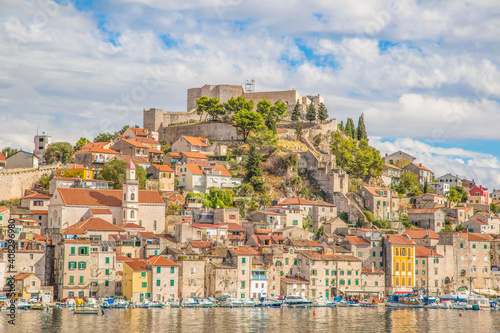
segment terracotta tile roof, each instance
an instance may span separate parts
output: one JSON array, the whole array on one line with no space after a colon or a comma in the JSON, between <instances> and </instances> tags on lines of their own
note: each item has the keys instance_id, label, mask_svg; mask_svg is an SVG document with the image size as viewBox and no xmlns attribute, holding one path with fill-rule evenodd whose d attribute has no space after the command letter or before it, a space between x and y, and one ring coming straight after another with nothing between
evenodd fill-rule
<instances>
[{"instance_id":1,"label":"terracotta tile roof","mask_svg":"<svg viewBox=\"0 0 500 333\"><path fill-rule=\"evenodd\" d=\"M120 255L116 255L116 260L119 261L131 261L134 260L126 256Z\"/></svg>"},{"instance_id":2,"label":"terracotta tile roof","mask_svg":"<svg viewBox=\"0 0 500 333\"><path fill-rule=\"evenodd\" d=\"M81 228L71 228L71 227L66 229L62 232L61 233L65 235L83 235L85 234L85 230Z\"/></svg>"},{"instance_id":3,"label":"terracotta tile roof","mask_svg":"<svg viewBox=\"0 0 500 333\"><path fill-rule=\"evenodd\" d=\"M484 222L474 218L470 218L470 220L471 220L482 225L488 225L488 223Z\"/></svg>"},{"instance_id":4,"label":"terracotta tile roof","mask_svg":"<svg viewBox=\"0 0 500 333\"><path fill-rule=\"evenodd\" d=\"M77 223L70 227L66 229L67 231L71 229L78 229L94 231L113 231L122 232L126 231L122 228L106 221L100 218L92 217Z\"/></svg>"},{"instance_id":5,"label":"terracotta tile roof","mask_svg":"<svg viewBox=\"0 0 500 333\"><path fill-rule=\"evenodd\" d=\"M350 255L332 254L328 254L328 255L312 250L303 250L301 251L297 251L297 253L299 253L311 260L326 261L361 261L361 260Z\"/></svg>"},{"instance_id":6,"label":"terracotta tile roof","mask_svg":"<svg viewBox=\"0 0 500 333\"><path fill-rule=\"evenodd\" d=\"M207 139L203 139L198 137L182 136L180 137L183 138L188 142L193 145L206 147L211 146L204 141L205 140L209 141Z\"/></svg>"},{"instance_id":7,"label":"terracotta tile roof","mask_svg":"<svg viewBox=\"0 0 500 333\"><path fill-rule=\"evenodd\" d=\"M69 188L58 188L57 190L64 204L76 206L122 206L122 190L102 189L91 189ZM139 192L138 199L139 203L158 204L165 204L161 197L157 191L141 190Z\"/></svg>"},{"instance_id":8,"label":"terracotta tile roof","mask_svg":"<svg viewBox=\"0 0 500 333\"><path fill-rule=\"evenodd\" d=\"M325 206L332 207L336 207L336 205L326 202L322 200L315 200L317 201L313 201L314 205L319 206Z\"/></svg>"},{"instance_id":9,"label":"terracotta tile roof","mask_svg":"<svg viewBox=\"0 0 500 333\"><path fill-rule=\"evenodd\" d=\"M148 258L149 259L145 260L153 266L180 266L180 265L162 256L159 255Z\"/></svg>"},{"instance_id":10,"label":"terracotta tile roof","mask_svg":"<svg viewBox=\"0 0 500 333\"><path fill-rule=\"evenodd\" d=\"M194 223L190 225L192 226L190 227L203 228L218 228L223 226L223 224L219 224L203 223ZM186 223L186 221L182 222L185 223Z\"/></svg>"},{"instance_id":11,"label":"terracotta tile roof","mask_svg":"<svg viewBox=\"0 0 500 333\"><path fill-rule=\"evenodd\" d=\"M314 205L314 203L312 201L306 200L302 198L298 197L291 197L289 198L285 198L283 201L279 202L279 205Z\"/></svg>"},{"instance_id":12,"label":"terracotta tile roof","mask_svg":"<svg viewBox=\"0 0 500 333\"><path fill-rule=\"evenodd\" d=\"M38 210L31 210L31 213L34 215L48 215L48 211Z\"/></svg>"},{"instance_id":13,"label":"terracotta tile roof","mask_svg":"<svg viewBox=\"0 0 500 333\"><path fill-rule=\"evenodd\" d=\"M157 236L152 232L139 232L139 234L140 234L142 238L157 238Z\"/></svg>"},{"instance_id":14,"label":"terracotta tile roof","mask_svg":"<svg viewBox=\"0 0 500 333\"><path fill-rule=\"evenodd\" d=\"M222 223L220 224L226 225L228 226L228 230L236 230L241 231L245 231L247 230L238 224L236 223Z\"/></svg>"},{"instance_id":15,"label":"terracotta tile roof","mask_svg":"<svg viewBox=\"0 0 500 333\"><path fill-rule=\"evenodd\" d=\"M324 246L315 241L307 239L291 238L289 238L289 242L293 245L291 246L302 247L322 247Z\"/></svg>"},{"instance_id":16,"label":"terracotta tile roof","mask_svg":"<svg viewBox=\"0 0 500 333\"><path fill-rule=\"evenodd\" d=\"M128 236L127 235L119 234L112 234L114 235L110 235L108 236L116 241L128 241L130 240Z\"/></svg>"},{"instance_id":17,"label":"terracotta tile roof","mask_svg":"<svg viewBox=\"0 0 500 333\"><path fill-rule=\"evenodd\" d=\"M381 191L385 192L384 193L384 195L390 191L395 195L395 192L387 188L374 186L363 186L364 189L374 196L381 196Z\"/></svg>"},{"instance_id":18,"label":"terracotta tile roof","mask_svg":"<svg viewBox=\"0 0 500 333\"><path fill-rule=\"evenodd\" d=\"M174 170L167 165L152 164L154 167L160 171L165 172L174 172Z\"/></svg>"},{"instance_id":19,"label":"terracotta tile roof","mask_svg":"<svg viewBox=\"0 0 500 333\"><path fill-rule=\"evenodd\" d=\"M380 269L376 268L372 269L371 267L362 267L362 274L384 274L384 271Z\"/></svg>"},{"instance_id":20,"label":"terracotta tile roof","mask_svg":"<svg viewBox=\"0 0 500 333\"><path fill-rule=\"evenodd\" d=\"M46 241L46 237L40 235L36 233L34 233L33 236L36 240L45 241Z\"/></svg>"},{"instance_id":21,"label":"terracotta tile roof","mask_svg":"<svg viewBox=\"0 0 500 333\"><path fill-rule=\"evenodd\" d=\"M4 212L5 211L10 210L10 207L0 207L0 212Z\"/></svg>"},{"instance_id":22,"label":"terracotta tile roof","mask_svg":"<svg viewBox=\"0 0 500 333\"><path fill-rule=\"evenodd\" d=\"M231 175L229 171L223 166L213 166L213 167L215 170L220 172L222 176L226 176L231 177Z\"/></svg>"},{"instance_id":23,"label":"terracotta tile roof","mask_svg":"<svg viewBox=\"0 0 500 333\"><path fill-rule=\"evenodd\" d=\"M86 152L101 153L114 154L118 154L118 152L110 149L106 149L99 146L93 146L88 148L84 148L74 153L77 154Z\"/></svg>"},{"instance_id":24,"label":"terracotta tile roof","mask_svg":"<svg viewBox=\"0 0 500 333\"><path fill-rule=\"evenodd\" d=\"M414 230L408 230L403 233L403 235L407 235L412 239L422 239L426 238L435 239L439 239L439 234L432 230L428 229L416 229Z\"/></svg>"},{"instance_id":25,"label":"terracotta tile roof","mask_svg":"<svg viewBox=\"0 0 500 333\"><path fill-rule=\"evenodd\" d=\"M202 169L197 165L193 164L186 164L185 167L187 167L192 174L195 174L202 175L203 173Z\"/></svg>"},{"instance_id":26,"label":"terracotta tile roof","mask_svg":"<svg viewBox=\"0 0 500 333\"><path fill-rule=\"evenodd\" d=\"M179 157L180 159L181 155L178 153L170 152L166 154L169 155L173 157Z\"/></svg>"},{"instance_id":27,"label":"terracotta tile roof","mask_svg":"<svg viewBox=\"0 0 500 333\"><path fill-rule=\"evenodd\" d=\"M149 135L150 131L148 129L132 127L129 127L129 128L135 135L140 136L145 136Z\"/></svg>"},{"instance_id":28,"label":"terracotta tile roof","mask_svg":"<svg viewBox=\"0 0 500 333\"><path fill-rule=\"evenodd\" d=\"M426 247L417 245L416 247L415 245L415 256L418 257L430 257L428 256L437 257L441 257L443 256L434 251Z\"/></svg>"},{"instance_id":29,"label":"terracotta tile roof","mask_svg":"<svg viewBox=\"0 0 500 333\"><path fill-rule=\"evenodd\" d=\"M142 143L147 143L151 144L160 145L160 143L155 140L151 138L145 137L136 137L133 139Z\"/></svg>"},{"instance_id":30,"label":"terracotta tile roof","mask_svg":"<svg viewBox=\"0 0 500 333\"><path fill-rule=\"evenodd\" d=\"M299 277L280 277L281 281L288 284L294 284L298 283L303 284L308 284L311 282L309 281Z\"/></svg>"},{"instance_id":31,"label":"terracotta tile roof","mask_svg":"<svg viewBox=\"0 0 500 333\"><path fill-rule=\"evenodd\" d=\"M142 148L150 148L149 146L145 145L140 142L133 140L131 140L123 138L122 141L123 141L128 144L135 147Z\"/></svg>"},{"instance_id":32,"label":"terracotta tile roof","mask_svg":"<svg viewBox=\"0 0 500 333\"><path fill-rule=\"evenodd\" d=\"M129 222L124 224L121 227L125 229L129 228L132 229L144 229L146 228L134 223Z\"/></svg>"},{"instance_id":33,"label":"terracotta tile roof","mask_svg":"<svg viewBox=\"0 0 500 333\"><path fill-rule=\"evenodd\" d=\"M128 265L132 270L137 271L147 271L148 269L144 260L142 259L131 259L133 260L124 261L124 264Z\"/></svg>"},{"instance_id":34,"label":"terracotta tile roof","mask_svg":"<svg viewBox=\"0 0 500 333\"><path fill-rule=\"evenodd\" d=\"M181 152L180 154L185 156L189 158L194 158L207 159L209 158L205 155L201 153L197 152Z\"/></svg>"},{"instance_id":35,"label":"terracotta tile roof","mask_svg":"<svg viewBox=\"0 0 500 333\"><path fill-rule=\"evenodd\" d=\"M91 212L95 214L112 214L112 212L108 209L91 208Z\"/></svg>"},{"instance_id":36,"label":"terracotta tile roof","mask_svg":"<svg viewBox=\"0 0 500 333\"><path fill-rule=\"evenodd\" d=\"M35 274L31 273L19 273L13 278L16 280L23 280Z\"/></svg>"},{"instance_id":37,"label":"terracotta tile roof","mask_svg":"<svg viewBox=\"0 0 500 333\"><path fill-rule=\"evenodd\" d=\"M420 163L421 164L411 163L412 164L418 168L421 169L431 172L431 170L430 170L424 166Z\"/></svg>"},{"instance_id":38,"label":"terracotta tile roof","mask_svg":"<svg viewBox=\"0 0 500 333\"><path fill-rule=\"evenodd\" d=\"M89 244L91 243L90 240L86 239L64 239L60 242L63 243L74 243Z\"/></svg>"},{"instance_id":39,"label":"terracotta tile roof","mask_svg":"<svg viewBox=\"0 0 500 333\"><path fill-rule=\"evenodd\" d=\"M261 254L260 250L257 249L252 247L240 247L239 249L231 250L230 251L235 254L238 255L246 255L244 256L253 255L259 255Z\"/></svg>"},{"instance_id":40,"label":"terracotta tile roof","mask_svg":"<svg viewBox=\"0 0 500 333\"><path fill-rule=\"evenodd\" d=\"M192 247L197 248L211 248L213 246L212 242L208 241L199 241L195 240L197 241L190 241L189 243Z\"/></svg>"},{"instance_id":41,"label":"terracotta tile roof","mask_svg":"<svg viewBox=\"0 0 500 333\"><path fill-rule=\"evenodd\" d=\"M131 161L136 164L143 165L150 165L150 162L148 161L144 158L140 156L121 155L119 155L116 157L128 163Z\"/></svg>"},{"instance_id":42,"label":"terracotta tile roof","mask_svg":"<svg viewBox=\"0 0 500 333\"><path fill-rule=\"evenodd\" d=\"M407 238L401 235L384 235L384 237L386 237L391 244L396 245L415 245L415 243Z\"/></svg>"},{"instance_id":43,"label":"terracotta tile roof","mask_svg":"<svg viewBox=\"0 0 500 333\"><path fill-rule=\"evenodd\" d=\"M268 215L285 215L287 214L275 212L261 211L260 212L260 213Z\"/></svg>"},{"instance_id":44,"label":"terracotta tile roof","mask_svg":"<svg viewBox=\"0 0 500 333\"><path fill-rule=\"evenodd\" d=\"M81 149L86 149L94 147L100 147L102 148L107 145L111 143L109 142L91 142L93 143L88 143L81 147Z\"/></svg>"},{"instance_id":45,"label":"terracotta tile roof","mask_svg":"<svg viewBox=\"0 0 500 333\"><path fill-rule=\"evenodd\" d=\"M427 208L425 209L410 209L408 212L408 214L432 214L441 209L437 208Z\"/></svg>"},{"instance_id":46,"label":"terracotta tile roof","mask_svg":"<svg viewBox=\"0 0 500 333\"><path fill-rule=\"evenodd\" d=\"M164 152L150 147L149 149L149 153L152 154L161 154L161 155L165 154Z\"/></svg>"},{"instance_id":47,"label":"terracotta tile roof","mask_svg":"<svg viewBox=\"0 0 500 333\"><path fill-rule=\"evenodd\" d=\"M74 181L78 180L81 178L71 177L54 177L53 179L57 180ZM110 183L111 181L102 180L92 179L81 179L84 180L86 182L105 182Z\"/></svg>"},{"instance_id":48,"label":"terracotta tile roof","mask_svg":"<svg viewBox=\"0 0 500 333\"><path fill-rule=\"evenodd\" d=\"M348 243L359 245L368 245L371 243L362 237L356 236L345 236L346 240L350 242Z\"/></svg>"},{"instance_id":49,"label":"terracotta tile roof","mask_svg":"<svg viewBox=\"0 0 500 333\"><path fill-rule=\"evenodd\" d=\"M390 168L395 169L402 170L402 169L396 166L389 164L384 163L384 165L386 168Z\"/></svg>"},{"instance_id":50,"label":"terracotta tile roof","mask_svg":"<svg viewBox=\"0 0 500 333\"><path fill-rule=\"evenodd\" d=\"M0 160L6 160L7 159L5 155L1 152L0 153Z\"/></svg>"},{"instance_id":51,"label":"terracotta tile roof","mask_svg":"<svg viewBox=\"0 0 500 333\"><path fill-rule=\"evenodd\" d=\"M51 199L51 196L46 195L38 192L34 192L32 193L27 195L21 198L22 199Z\"/></svg>"},{"instance_id":52,"label":"terracotta tile roof","mask_svg":"<svg viewBox=\"0 0 500 333\"><path fill-rule=\"evenodd\" d=\"M457 235L458 235L469 240L478 241L485 241L489 240L489 236L488 238L487 236L482 234L471 233L465 232L467 233L457 233Z\"/></svg>"}]
</instances>

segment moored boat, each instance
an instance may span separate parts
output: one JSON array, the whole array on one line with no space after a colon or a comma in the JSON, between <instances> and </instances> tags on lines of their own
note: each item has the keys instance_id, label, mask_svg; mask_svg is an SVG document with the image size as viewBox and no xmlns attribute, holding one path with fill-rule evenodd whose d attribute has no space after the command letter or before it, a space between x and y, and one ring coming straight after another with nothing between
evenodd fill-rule
<instances>
[{"instance_id":1,"label":"moored boat","mask_svg":"<svg viewBox=\"0 0 500 333\"><path fill-rule=\"evenodd\" d=\"M386 307L393 308L423 308L423 305L420 300L415 297L411 294L404 294L402 295L391 295L388 300L385 304Z\"/></svg>"},{"instance_id":2,"label":"moored boat","mask_svg":"<svg viewBox=\"0 0 500 333\"><path fill-rule=\"evenodd\" d=\"M100 309L99 308L91 307L76 307L73 312L75 313L73 314L99 314Z\"/></svg>"},{"instance_id":3,"label":"moored boat","mask_svg":"<svg viewBox=\"0 0 500 333\"><path fill-rule=\"evenodd\" d=\"M282 305L282 301L281 303L278 299L270 297L261 297L261 301L260 306L265 307L281 307Z\"/></svg>"},{"instance_id":4,"label":"moored boat","mask_svg":"<svg viewBox=\"0 0 500 333\"><path fill-rule=\"evenodd\" d=\"M289 306L287 307L300 308L305 307L305 308L313 306L313 302L305 299L299 296L286 296L283 301L284 305Z\"/></svg>"}]
</instances>

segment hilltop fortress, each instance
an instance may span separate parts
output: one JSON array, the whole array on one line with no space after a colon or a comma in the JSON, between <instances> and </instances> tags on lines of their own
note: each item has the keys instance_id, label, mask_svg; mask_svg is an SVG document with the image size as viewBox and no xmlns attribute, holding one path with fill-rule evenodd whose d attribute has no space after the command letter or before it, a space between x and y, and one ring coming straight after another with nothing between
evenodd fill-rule
<instances>
[{"instance_id":1,"label":"hilltop fortress","mask_svg":"<svg viewBox=\"0 0 500 333\"><path fill-rule=\"evenodd\" d=\"M317 106L324 102L322 97L319 95L303 97L295 90L260 92L247 92L243 86L239 85L224 85L205 85L200 88L192 88L187 90L187 112L175 112L163 111L162 109L152 108L148 110L143 109L143 127L153 132L158 133L158 139L169 141L171 137L179 135L188 135L201 136L206 133L210 140L234 140L239 138L236 129L230 125L225 123L211 123L195 124L178 129L174 129L172 125L178 124L195 123L200 121L200 117L196 112L197 105L196 100L204 95L210 98L216 97L222 103L226 102L232 97L236 98L242 96L247 99L254 101L255 105L264 98L274 103L279 100L288 105L288 112L290 115L298 100L301 105L301 117L304 117L307 107L312 103Z\"/></svg>"}]
</instances>

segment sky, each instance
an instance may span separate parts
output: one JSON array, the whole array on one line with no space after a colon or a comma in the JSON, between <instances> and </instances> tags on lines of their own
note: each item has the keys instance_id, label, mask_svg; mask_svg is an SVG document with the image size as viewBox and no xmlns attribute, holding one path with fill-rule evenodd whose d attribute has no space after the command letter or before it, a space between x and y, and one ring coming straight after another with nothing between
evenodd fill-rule
<instances>
[{"instance_id":1,"label":"sky","mask_svg":"<svg viewBox=\"0 0 500 333\"><path fill-rule=\"evenodd\" d=\"M362 2L323 0L298 1L226 0L157 1L151 0L49 1L0 0L0 148L8 146L32 151L37 130L52 136L54 142L67 141L73 144L81 137L94 138L99 132L113 132L128 124L142 126L142 109L154 107L170 111L186 111L186 89L207 84L245 84L246 80L256 79L256 91L296 89L302 96L319 94L323 96L330 116L340 121L352 117L355 123L363 112L371 144L384 155L401 149L415 157L438 176L450 173L471 179L490 188L500 188L500 77L499 68L500 42L500 2L492 0L462 1L367 0Z\"/></svg>"}]
</instances>

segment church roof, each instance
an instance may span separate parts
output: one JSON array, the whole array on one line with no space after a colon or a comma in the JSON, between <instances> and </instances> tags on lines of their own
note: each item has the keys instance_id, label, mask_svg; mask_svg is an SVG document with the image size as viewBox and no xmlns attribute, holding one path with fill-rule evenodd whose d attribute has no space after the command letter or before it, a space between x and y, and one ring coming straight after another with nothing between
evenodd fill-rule
<instances>
[{"instance_id":1,"label":"church roof","mask_svg":"<svg viewBox=\"0 0 500 333\"><path fill-rule=\"evenodd\" d=\"M57 190L63 203L67 205L78 206L121 206L123 193L122 190L106 189L91 189L69 188L58 188ZM161 197L157 191L141 190L139 192L138 199L139 203L146 204L165 204Z\"/></svg>"}]
</instances>

